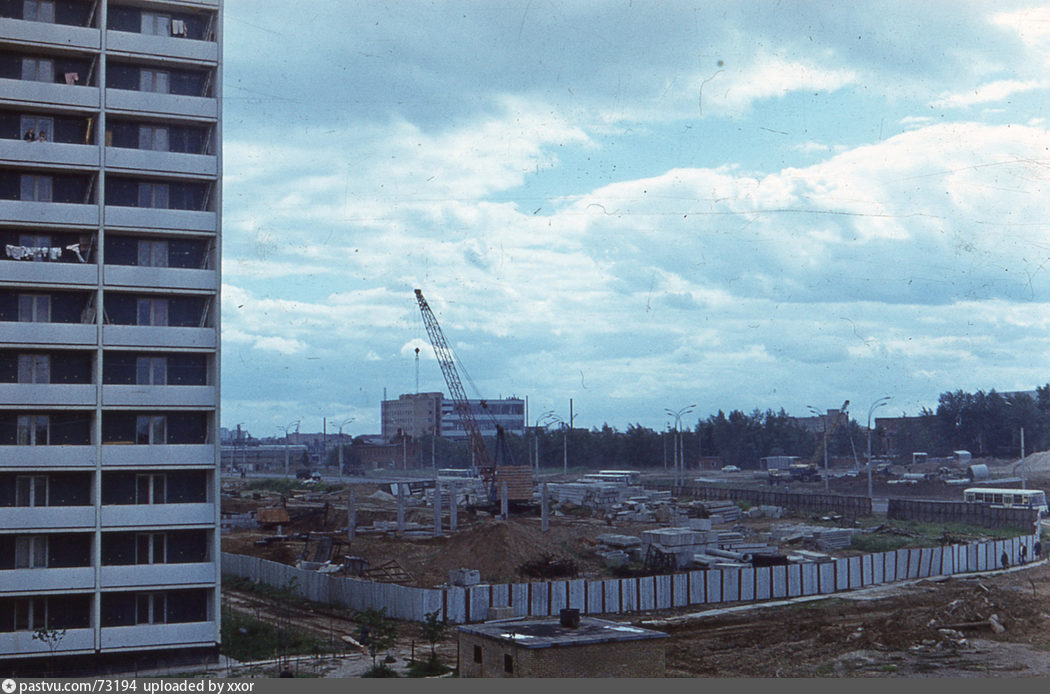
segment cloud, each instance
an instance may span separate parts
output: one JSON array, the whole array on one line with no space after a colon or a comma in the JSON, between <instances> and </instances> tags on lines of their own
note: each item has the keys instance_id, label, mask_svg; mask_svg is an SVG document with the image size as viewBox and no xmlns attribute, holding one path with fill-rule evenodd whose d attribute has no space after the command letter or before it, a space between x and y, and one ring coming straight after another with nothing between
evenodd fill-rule
<instances>
[{"instance_id":1,"label":"cloud","mask_svg":"<svg viewBox=\"0 0 1050 694\"><path fill-rule=\"evenodd\" d=\"M1006 100L1016 94L1036 90L1044 90L1049 86L1046 82L1031 80L1026 81L1010 80L1000 80L979 86L971 92L952 94L943 94L937 99L931 102L932 108L963 108L979 104L992 103Z\"/></svg>"}]
</instances>

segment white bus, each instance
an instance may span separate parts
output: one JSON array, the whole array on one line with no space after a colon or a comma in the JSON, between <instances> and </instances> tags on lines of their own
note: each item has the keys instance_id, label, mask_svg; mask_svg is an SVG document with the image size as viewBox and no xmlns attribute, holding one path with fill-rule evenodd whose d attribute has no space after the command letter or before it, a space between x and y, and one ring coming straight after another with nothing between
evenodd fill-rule
<instances>
[{"instance_id":1,"label":"white bus","mask_svg":"<svg viewBox=\"0 0 1050 694\"><path fill-rule=\"evenodd\" d=\"M1044 492L1040 490L1008 489L1004 488L969 488L964 491L964 500L969 503L978 503L1001 508L1033 508L1039 510L1041 514L1046 514L1049 510Z\"/></svg>"}]
</instances>

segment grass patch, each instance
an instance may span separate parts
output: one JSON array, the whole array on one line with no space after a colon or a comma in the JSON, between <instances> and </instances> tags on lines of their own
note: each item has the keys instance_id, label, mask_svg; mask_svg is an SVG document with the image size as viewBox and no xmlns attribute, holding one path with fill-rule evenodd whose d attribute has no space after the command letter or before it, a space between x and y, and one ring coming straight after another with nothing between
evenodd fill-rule
<instances>
[{"instance_id":1,"label":"grass patch","mask_svg":"<svg viewBox=\"0 0 1050 694\"><path fill-rule=\"evenodd\" d=\"M407 670L408 676L413 678L436 677L451 672L452 668L438 660L434 660L428 659L420 661L410 661L407 666Z\"/></svg>"},{"instance_id":2,"label":"grass patch","mask_svg":"<svg viewBox=\"0 0 1050 694\"><path fill-rule=\"evenodd\" d=\"M241 661L259 660L282 655L317 655L330 652L328 644L315 636L302 630L287 626L280 627L232 610L224 609L222 617L221 642L220 653Z\"/></svg>"},{"instance_id":3,"label":"grass patch","mask_svg":"<svg viewBox=\"0 0 1050 694\"><path fill-rule=\"evenodd\" d=\"M905 520L886 523L880 525L895 528L898 532L853 533L851 549L863 552L881 552L907 548L935 547L950 543L963 542L981 539L992 539L997 540L1013 538L1027 534L1025 530L1008 528L988 528L958 523L937 523Z\"/></svg>"},{"instance_id":4,"label":"grass patch","mask_svg":"<svg viewBox=\"0 0 1050 694\"><path fill-rule=\"evenodd\" d=\"M898 666L895 664L884 664L878 667L880 671L893 673L898 671Z\"/></svg>"},{"instance_id":5,"label":"grass patch","mask_svg":"<svg viewBox=\"0 0 1050 694\"><path fill-rule=\"evenodd\" d=\"M401 676L398 673L384 664L380 663L367 671L360 676L363 678L397 678Z\"/></svg>"}]
</instances>

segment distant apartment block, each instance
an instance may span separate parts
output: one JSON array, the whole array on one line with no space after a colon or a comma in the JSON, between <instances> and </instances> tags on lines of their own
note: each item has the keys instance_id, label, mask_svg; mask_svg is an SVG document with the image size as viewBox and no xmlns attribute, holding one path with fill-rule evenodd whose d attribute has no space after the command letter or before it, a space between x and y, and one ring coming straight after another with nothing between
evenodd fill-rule
<instances>
[{"instance_id":1,"label":"distant apartment block","mask_svg":"<svg viewBox=\"0 0 1050 694\"><path fill-rule=\"evenodd\" d=\"M0 660L49 655L49 647L32 634L47 627L65 631L54 650L57 655L101 655L144 651L186 654L214 650L219 638L219 296L221 180L221 0L0 0L0 548L0 650Z\"/></svg>"},{"instance_id":2,"label":"distant apartment block","mask_svg":"<svg viewBox=\"0 0 1050 694\"><path fill-rule=\"evenodd\" d=\"M397 400L382 401L382 435L384 439L390 440L403 434L415 438L437 434L448 439L465 439L467 435L458 414L454 410L454 403L444 398L443 393L431 393L409 394L400 395ZM525 404L523 399L512 398L496 400L473 400L467 401L484 437L496 436L498 426L502 426L506 433L523 436L525 432Z\"/></svg>"}]
</instances>

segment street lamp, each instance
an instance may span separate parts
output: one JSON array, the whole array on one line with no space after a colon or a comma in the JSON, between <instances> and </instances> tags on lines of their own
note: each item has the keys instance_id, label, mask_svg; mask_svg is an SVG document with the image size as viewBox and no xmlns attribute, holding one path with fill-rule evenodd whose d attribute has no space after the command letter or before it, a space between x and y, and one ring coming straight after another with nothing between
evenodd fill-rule
<instances>
[{"instance_id":1,"label":"street lamp","mask_svg":"<svg viewBox=\"0 0 1050 694\"><path fill-rule=\"evenodd\" d=\"M539 457L539 448L540 438L538 430L542 423L545 431L549 427L553 420L554 414L554 410L548 410L536 418L534 430L535 431L534 440L534 446L535 452L534 456L535 466L535 471L538 476L540 468Z\"/></svg>"},{"instance_id":2,"label":"street lamp","mask_svg":"<svg viewBox=\"0 0 1050 694\"><path fill-rule=\"evenodd\" d=\"M282 427L278 426L277 428L284 431L285 445L285 452L284 475L287 479L289 475L289 443L288 439L290 430L295 427L297 432L301 419L300 420L296 420Z\"/></svg>"},{"instance_id":3,"label":"street lamp","mask_svg":"<svg viewBox=\"0 0 1050 694\"><path fill-rule=\"evenodd\" d=\"M693 404L676 411L665 407L665 412L670 416L675 418L675 430L676 434L675 443L675 456L674 460L675 464L675 486L678 487L680 468L684 474L684 452L682 448L681 433L680 429L681 419L683 415L693 411L697 405Z\"/></svg>"},{"instance_id":4,"label":"street lamp","mask_svg":"<svg viewBox=\"0 0 1050 694\"><path fill-rule=\"evenodd\" d=\"M872 434L871 423L874 410L887 404L890 400L890 396L883 396L872 404L868 411L867 428L867 464L868 494L869 500L873 499L872 464Z\"/></svg>"},{"instance_id":5,"label":"street lamp","mask_svg":"<svg viewBox=\"0 0 1050 694\"><path fill-rule=\"evenodd\" d=\"M828 442L827 438L828 430L827 414L820 411L810 405L805 405L811 412L822 419L823 425L823 444L824 466L824 481L825 493L829 493L828 447Z\"/></svg>"},{"instance_id":6,"label":"street lamp","mask_svg":"<svg viewBox=\"0 0 1050 694\"><path fill-rule=\"evenodd\" d=\"M344 426L355 421L355 417L350 417L339 424L339 436L337 445L338 447L338 474L340 483L342 482L343 468L343 445L342 438Z\"/></svg>"}]
</instances>

